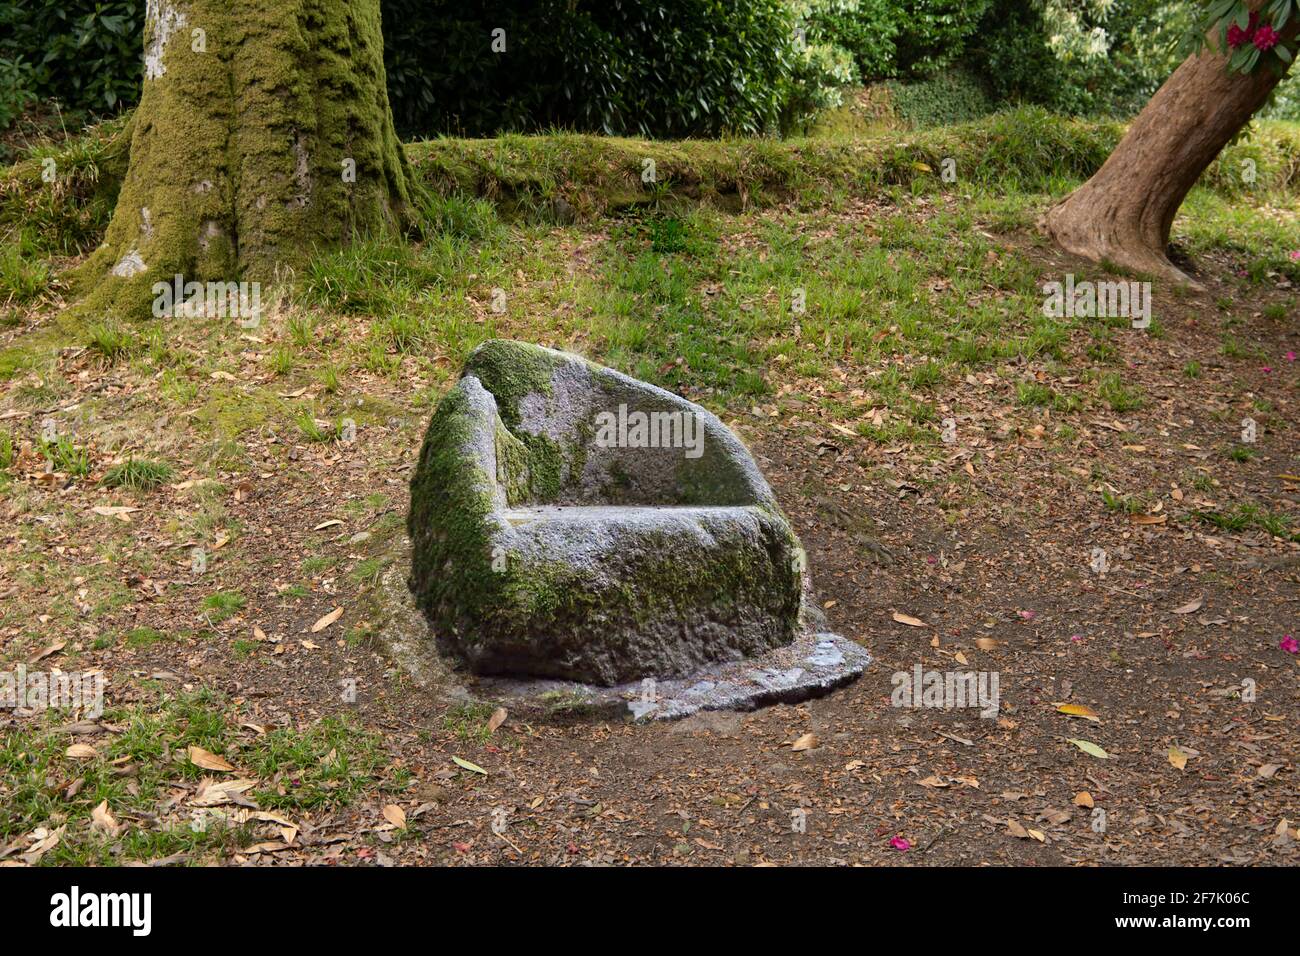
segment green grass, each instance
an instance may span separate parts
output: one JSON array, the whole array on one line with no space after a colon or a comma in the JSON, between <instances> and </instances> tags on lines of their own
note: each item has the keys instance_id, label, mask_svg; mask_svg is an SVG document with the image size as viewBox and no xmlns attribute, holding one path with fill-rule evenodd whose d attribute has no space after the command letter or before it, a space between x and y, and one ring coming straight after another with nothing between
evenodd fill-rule
<instances>
[{"instance_id":1,"label":"green grass","mask_svg":"<svg viewBox=\"0 0 1300 956\"><path fill-rule=\"evenodd\" d=\"M1260 530L1284 540L1300 541L1300 534L1292 530L1296 523L1295 518L1284 514L1274 514L1262 506L1252 503L1241 503L1224 511L1201 509L1197 509L1193 513L1199 520L1225 531L1236 532L1251 530Z\"/></svg>"},{"instance_id":2,"label":"green grass","mask_svg":"<svg viewBox=\"0 0 1300 956\"><path fill-rule=\"evenodd\" d=\"M260 783L246 794L262 808L287 813L343 807L368 791L400 788L407 780L402 774L385 775L387 759L378 737L344 718L328 717L302 729L280 727L260 736L239 725L249 719L222 696L202 689L173 696L156 692L148 703L105 709L104 720L122 731L96 740L97 756L79 761L65 756L67 747L80 739L52 729L68 719L53 712L0 734L0 778L6 782L5 811L0 817L0 838L6 842L26 836L38 827L65 827L61 840L41 861L41 865L111 865L186 853L191 863L219 861L227 852L256 842L252 825L235 825L227 820L233 805L199 812L183 803L164 810L164 801L181 781L193 785L207 774L183 756L191 744L221 755ZM103 800L123 829L115 838L95 831L90 827L91 810ZM74 779L81 781L75 792L67 785Z\"/></svg>"},{"instance_id":3,"label":"green grass","mask_svg":"<svg viewBox=\"0 0 1300 956\"><path fill-rule=\"evenodd\" d=\"M337 422L322 424L317 420L312 412L304 409L299 412L294 420L299 431L308 442L315 443L327 443L340 440L343 436L345 428L342 420Z\"/></svg>"},{"instance_id":4,"label":"green grass","mask_svg":"<svg viewBox=\"0 0 1300 956\"><path fill-rule=\"evenodd\" d=\"M491 704L481 703L454 705L445 712L443 719L444 730L453 734L461 741L480 744L486 743L492 735L486 726L494 708Z\"/></svg>"},{"instance_id":5,"label":"green grass","mask_svg":"<svg viewBox=\"0 0 1300 956\"><path fill-rule=\"evenodd\" d=\"M98 354L106 364L112 364L130 355L138 346L136 338L129 330L114 322L92 324L88 330L87 347L93 352Z\"/></svg>"},{"instance_id":6,"label":"green grass","mask_svg":"<svg viewBox=\"0 0 1300 956\"><path fill-rule=\"evenodd\" d=\"M1140 387L1128 385L1122 379L1118 373L1109 373L1101 378L1098 388L1099 395L1110 407L1115 412L1122 413L1139 409L1144 406L1144 399Z\"/></svg>"},{"instance_id":7,"label":"green grass","mask_svg":"<svg viewBox=\"0 0 1300 956\"><path fill-rule=\"evenodd\" d=\"M1143 511L1145 506L1142 496L1116 494L1107 489L1102 488L1101 494L1104 505L1110 511L1126 514L1137 514Z\"/></svg>"},{"instance_id":8,"label":"green grass","mask_svg":"<svg viewBox=\"0 0 1300 956\"><path fill-rule=\"evenodd\" d=\"M168 640L168 636L163 632L151 627L136 627L124 634L124 642L128 647L137 648L146 648L158 643Z\"/></svg>"},{"instance_id":9,"label":"green grass","mask_svg":"<svg viewBox=\"0 0 1300 956\"><path fill-rule=\"evenodd\" d=\"M243 610L246 605L246 598L237 591L219 591L205 598L202 603L202 609L209 620L213 623L221 623Z\"/></svg>"},{"instance_id":10,"label":"green grass","mask_svg":"<svg viewBox=\"0 0 1300 956\"><path fill-rule=\"evenodd\" d=\"M89 452L76 446L68 436L58 436L52 440L40 438L37 443L37 451L52 467L55 472L62 473L74 478L84 478L90 474L91 462Z\"/></svg>"},{"instance_id":11,"label":"green grass","mask_svg":"<svg viewBox=\"0 0 1300 956\"><path fill-rule=\"evenodd\" d=\"M174 475L174 470L168 463L132 458L127 461L111 467L105 474L101 482L105 487L116 488L123 488L134 491L142 491L154 489L171 480Z\"/></svg>"},{"instance_id":12,"label":"green grass","mask_svg":"<svg viewBox=\"0 0 1300 956\"><path fill-rule=\"evenodd\" d=\"M0 244L0 307L13 304L26 305L37 299L49 286L53 274L47 262L33 256L28 242Z\"/></svg>"}]
</instances>

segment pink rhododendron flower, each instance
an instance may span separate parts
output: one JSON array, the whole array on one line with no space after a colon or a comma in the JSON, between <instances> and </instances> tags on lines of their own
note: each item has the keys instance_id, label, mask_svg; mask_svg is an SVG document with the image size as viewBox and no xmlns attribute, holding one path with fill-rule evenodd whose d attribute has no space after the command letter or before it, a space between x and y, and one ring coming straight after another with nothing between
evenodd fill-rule
<instances>
[{"instance_id":1,"label":"pink rhododendron flower","mask_svg":"<svg viewBox=\"0 0 1300 956\"><path fill-rule=\"evenodd\" d=\"M1300 249L1295 249L1297 250L1293 250L1288 254L1290 259L1295 260L1300 260Z\"/></svg>"},{"instance_id":2,"label":"pink rhododendron flower","mask_svg":"<svg viewBox=\"0 0 1300 956\"><path fill-rule=\"evenodd\" d=\"M1278 33L1273 29L1271 25L1266 24L1259 27L1255 32L1253 38L1253 42L1257 49L1261 51L1266 51L1273 48L1277 43L1280 38Z\"/></svg>"},{"instance_id":3,"label":"pink rhododendron flower","mask_svg":"<svg viewBox=\"0 0 1300 956\"><path fill-rule=\"evenodd\" d=\"M1285 635L1282 639L1279 644L1280 649L1292 654L1300 653L1300 644L1294 636L1290 635Z\"/></svg>"},{"instance_id":4,"label":"pink rhododendron flower","mask_svg":"<svg viewBox=\"0 0 1300 956\"><path fill-rule=\"evenodd\" d=\"M1285 355L1286 361L1290 362L1294 362L1296 359L1296 351L1288 351Z\"/></svg>"},{"instance_id":5,"label":"pink rhododendron flower","mask_svg":"<svg viewBox=\"0 0 1300 956\"><path fill-rule=\"evenodd\" d=\"M1244 30L1234 22L1229 28L1227 35L1227 40L1230 47L1234 49L1252 41L1258 21L1258 12L1251 12L1247 26Z\"/></svg>"},{"instance_id":6,"label":"pink rhododendron flower","mask_svg":"<svg viewBox=\"0 0 1300 956\"><path fill-rule=\"evenodd\" d=\"M901 836L895 836L890 842L892 847L901 852L905 852L911 848L910 842Z\"/></svg>"}]
</instances>

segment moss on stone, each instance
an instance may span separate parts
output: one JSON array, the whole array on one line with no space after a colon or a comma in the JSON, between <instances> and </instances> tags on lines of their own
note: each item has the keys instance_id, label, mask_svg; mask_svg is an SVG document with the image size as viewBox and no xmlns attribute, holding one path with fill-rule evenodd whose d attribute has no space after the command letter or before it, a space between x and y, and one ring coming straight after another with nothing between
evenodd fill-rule
<instances>
[{"instance_id":1,"label":"moss on stone","mask_svg":"<svg viewBox=\"0 0 1300 956\"><path fill-rule=\"evenodd\" d=\"M464 372L476 376L488 391L496 397L500 414L507 427L514 431L520 424L519 407L524 398L531 394L551 395L553 374L562 361L544 348L530 344L500 340L489 340L471 352Z\"/></svg>"},{"instance_id":2,"label":"moss on stone","mask_svg":"<svg viewBox=\"0 0 1300 956\"><path fill-rule=\"evenodd\" d=\"M665 402L661 392L640 392L609 371L588 364L589 380L573 369L575 357L520 343L492 341L478 347L467 362L465 376L439 406L430 424L413 481L409 528L413 546L412 581L418 604L434 623L441 642L480 672L510 672L614 683L653 673L677 673L710 661L752 654L792 640L800 618L802 582L797 540L774 504L740 444L726 439L709 456L663 470L662 500L641 489L632 496L607 487L603 499L589 501L595 489L580 486L595 426L584 418L591 403ZM550 513L519 522L500 513L507 506L584 503L617 504L631 498L629 514L576 515L577 526L551 526L570 519ZM602 462L608 482L641 483L637 461L614 457ZM735 509L684 514L665 512L648 521L637 506L697 504Z\"/></svg>"},{"instance_id":3,"label":"moss on stone","mask_svg":"<svg viewBox=\"0 0 1300 956\"><path fill-rule=\"evenodd\" d=\"M440 637L451 641L459 637L473 641L480 628L481 614L499 603L498 595L505 581L493 568L489 518L494 508L492 478L464 460L464 449L473 439L474 423L464 391L454 388L439 406L430 423L412 480L408 532L413 545L411 584L418 605L441 629Z\"/></svg>"}]
</instances>

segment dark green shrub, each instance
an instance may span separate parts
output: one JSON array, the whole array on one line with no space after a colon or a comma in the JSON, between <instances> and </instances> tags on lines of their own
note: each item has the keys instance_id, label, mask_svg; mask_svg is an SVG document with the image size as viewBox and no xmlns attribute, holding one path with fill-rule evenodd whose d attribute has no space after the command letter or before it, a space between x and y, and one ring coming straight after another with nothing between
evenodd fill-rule
<instances>
[{"instance_id":1,"label":"dark green shrub","mask_svg":"<svg viewBox=\"0 0 1300 956\"><path fill-rule=\"evenodd\" d=\"M25 58L31 65L31 90L42 99L56 99L66 108L105 116L135 103L139 96L142 77L142 37L144 0L0 0L0 58L14 60Z\"/></svg>"},{"instance_id":2,"label":"dark green shrub","mask_svg":"<svg viewBox=\"0 0 1300 956\"><path fill-rule=\"evenodd\" d=\"M390 96L399 129L405 134L457 133L474 136L557 127L620 134L682 137L771 132L802 113L795 99L817 100L819 91L806 88L826 72L797 51L794 12L785 0L555 0L500 2L481 0L384 0L385 44ZM493 50L494 30L504 31L504 48Z\"/></svg>"},{"instance_id":3,"label":"dark green shrub","mask_svg":"<svg viewBox=\"0 0 1300 956\"><path fill-rule=\"evenodd\" d=\"M892 0L892 4L900 13L899 28L895 43L897 76L921 78L931 76L956 62L965 51L968 40L975 32L993 0Z\"/></svg>"},{"instance_id":4,"label":"dark green shrub","mask_svg":"<svg viewBox=\"0 0 1300 956\"><path fill-rule=\"evenodd\" d=\"M851 56L860 78L865 81L887 78L895 74L895 38L900 29L901 15L896 0L797 0L795 10L805 24L809 43L839 47Z\"/></svg>"},{"instance_id":5,"label":"dark green shrub","mask_svg":"<svg viewBox=\"0 0 1300 956\"><path fill-rule=\"evenodd\" d=\"M37 99L34 67L19 55L12 58L0 56L0 130L7 128L13 121L29 104Z\"/></svg>"},{"instance_id":6,"label":"dark green shrub","mask_svg":"<svg viewBox=\"0 0 1300 956\"><path fill-rule=\"evenodd\" d=\"M928 79L910 83L892 81L888 84L894 109L898 115L918 127L938 126L971 120L994 112L995 106L978 77L964 70L954 69Z\"/></svg>"}]
</instances>

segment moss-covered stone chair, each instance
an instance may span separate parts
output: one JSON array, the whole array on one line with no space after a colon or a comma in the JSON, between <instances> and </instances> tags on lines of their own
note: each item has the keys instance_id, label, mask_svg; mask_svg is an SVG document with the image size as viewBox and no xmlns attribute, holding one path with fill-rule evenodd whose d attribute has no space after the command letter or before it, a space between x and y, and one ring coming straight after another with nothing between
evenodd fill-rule
<instances>
[{"instance_id":1,"label":"moss-covered stone chair","mask_svg":"<svg viewBox=\"0 0 1300 956\"><path fill-rule=\"evenodd\" d=\"M743 659L792 642L800 626L804 577L800 545L745 446L712 413L677 396L571 354L499 339L474 350L458 383L443 399L429 426L413 479L409 530L413 546L411 587L442 645L479 673L559 678L605 685L688 673L706 663Z\"/></svg>"}]
</instances>

